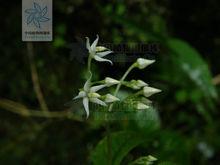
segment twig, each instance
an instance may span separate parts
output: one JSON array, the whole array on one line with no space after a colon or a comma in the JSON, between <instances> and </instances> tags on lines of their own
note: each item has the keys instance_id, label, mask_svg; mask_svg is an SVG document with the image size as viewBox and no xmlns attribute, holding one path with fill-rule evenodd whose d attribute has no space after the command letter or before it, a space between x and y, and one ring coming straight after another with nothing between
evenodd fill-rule
<instances>
[{"instance_id":1,"label":"twig","mask_svg":"<svg viewBox=\"0 0 220 165\"><path fill-rule=\"evenodd\" d=\"M214 77L212 81L214 85L216 85L220 84L220 74L218 74L218 75Z\"/></svg>"},{"instance_id":2,"label":"twig","mask_svg":"<svg viewBox=\"0 0 220 165\"><path fill-rule=\"evenodd\" d=\"M33 44L30 42L28 42L27 45L27 52L29 59L31 72L32 80L34 88L34 90L37 96L37 98L39 102L40 106L43 111L48 111L48 108L43 95L41 90L39 80L37 71L34 61L34 55Z\"/></svg>"},{"instance_id":3,"label":"twig","mask_svg":"<svg viewBox=\"0 0 220 165\"><path fill-rule=\"evenodd\" d=\"M4 99L0 99L0 107L8 111L18 114L22 116L31 117L49 118L66 118L78 121L82 121L83 120L79 118L72 114L73 113L69 110L61 111L41 111L37 110L29 109L25 106L21 104L10 100Z\"/></svg>"}]
</instances>

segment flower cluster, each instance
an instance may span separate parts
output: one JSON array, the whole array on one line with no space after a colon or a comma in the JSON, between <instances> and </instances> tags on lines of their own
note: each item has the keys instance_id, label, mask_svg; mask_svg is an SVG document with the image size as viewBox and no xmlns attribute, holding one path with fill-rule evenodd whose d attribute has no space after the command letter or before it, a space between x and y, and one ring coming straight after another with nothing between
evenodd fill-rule
<instances>
[{"instance_id":1,"label":"flower cluster","mask_svg":"<svg viewBox=\"0 0 220 165\"><path fill-rule=\"evenodd\" d=\"M74 96L73 100L78 99L82 99L83 101L83 105L86 112L87 118L89 117L89 102L90 102L101 105L102 106L108 106L109 103L110 105L108 109L110 112L111 110L114 102L119 101L121 100L117 97L118 91L119 91L121 86L123 85L130 88L135 90L139 90L135 95L140 98L140 99L141 100L136 102L136 108L139 109L147 109L151 103L151 101L147 98L154 94L161 92L161 91L162 90L151 87L145 82L141 80L137 80L125 81L125 79L130 71L135 68L142 69L143 69L155 62L155 60L151 60L140 58L138 58L136 62L131 65L125 73L120 80L112 79L114 78L107 77L103 80L97 82L101 84L100 85L92 86L96 83L92 81L92 74L90 66L91 66L91 62L93 59L100 62L108 62L112 64L114 64L109 60L102 57L104 57L111 53L112 53L112 51L105 47L101 46L97 46L99 38L98 34L97 37L95 41L90 45L90 42L88 37L86 37L86 47L88 50L89 55L88 60L88 69L89 77L84 85L83 89L82 90L81 88L79 93L75 98ZM106 95L102 95L102 96L98 93L97 92L102 89L108 87L112 86L117 84L114 94L107 93Z\"/></svg>"},{"instance_id":2,"label":"flower cluster","mask_svg":"<svg viewBox=\"0 0 220 165\"><path fill-rule=\"evenodd\" d=\"M82 90L81 89L79 93L76 97L72 98L75 100L76 99L82 98L83 100L83 105L87 115L87 119L89 115L89 102L92 102L103 106L107 106L107 103L111 103L116 101L120 101L118 100L120 99L110 94L106 94L105 96L102 96L96 92L102 89L102 88L111 86L119 83L120 82L116 80L111 78L106 78L104 82L105 82L104 84L95 86L91 86L91 81L92 75L90 72L90 77L86 82Z\"/></svg>"}]
</instances>

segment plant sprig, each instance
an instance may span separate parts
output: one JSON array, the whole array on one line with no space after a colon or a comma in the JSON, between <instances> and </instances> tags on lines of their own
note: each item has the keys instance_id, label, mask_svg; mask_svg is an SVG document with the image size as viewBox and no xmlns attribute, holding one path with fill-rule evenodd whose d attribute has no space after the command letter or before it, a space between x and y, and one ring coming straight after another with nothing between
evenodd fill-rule
<instances>
[{"instance_id":1,"label":"plant sprig","mask_svg":"<svg viewBox=\"0 0 220 165\"><path fill-rule=\"evenodd\" d=\"M99 38L98 34L97 37L94 42L90 45L90 41L88 37L86 37L86 47L88 50L89 55L88 56L87 71L89 76L83 87L77 96L73 98L73 100L81 98L83 101L83 105L86 112L87 118L89 117L89 102L90 102L101 105L102 106L108 106L108 111L112 111L114 103L121 100L118 96L118 92L119 92L122 85L123 85L130 88L136 90L140 90L134 94L130 94L133 96L140 96L140 95L147 98L154 94L161 92L161 90L149 86L148 84L141 80L137 80L125 81L128 75L134 68L143 69L155 62L155 60L150 60L142 58L138 58L137 61L132 64L127 70L121 78L120 80L117 80L113 78L107 77L103 80L92 82L92 76L93 74L91 68L91 64L93 60L100 62L109 62L113 66L113 62L109 60L104 58L106 56L114 52L105 47L101 46L97 46ZM114 86L112 85L117 85L115 89L113 94L108 93L104 95L101 95L97 92L102 89L107 87ZM136 101L136 109L146 109L150 107L143 101L143 99L138 100L140 101ZM95 84L100 84L98 85Z\"/></svg>"}]
</instances>

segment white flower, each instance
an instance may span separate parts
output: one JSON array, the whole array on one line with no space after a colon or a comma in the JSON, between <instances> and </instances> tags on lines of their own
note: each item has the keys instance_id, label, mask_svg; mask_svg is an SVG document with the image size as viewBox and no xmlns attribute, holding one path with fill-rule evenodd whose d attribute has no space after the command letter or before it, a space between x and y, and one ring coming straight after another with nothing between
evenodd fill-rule
<instances>
[{"instance_id":1,"label":"white flower","mask_svg":"<svg viewBox=\"0 0 220 165\"><path fill-rule=\"evenodd\" d=\"M107 87L118 84L121 82L119 81L109 77L106 77L104 81Z\"/></svg>"},{"instance_id":2,"label":"white flower","mask_svg":"<svg viewBox=\"0 0 220 165\"><path fill-rule=\"evenodd\" d=\"M112 61L108 60L109 59L104 59L103 57L113 52L109 50L107 50L107 48L101 46L97 46L98 40L99 40L99 36L97 34L97 37L95 41L90 45L90 42L88 37L86 37L86 48L88 49L89 53L93 59L94 58L96 61L103 62L111 62L109 63L113 64Z\"/></svg>"},{"instance_id":3,"label":"white flower","mask_svg":"<svg viewBox=\"0 0 220 165\"><path fill-rule=\"evenodd\" d=\"M97 93L96 92L101 89L107 86L103 85L100 85L91 87L90 84L91 86L91 78L92 74L89 79L86 82L84 86L82 92L81 90L77 96L73 98L74 100L77 99L82 98L83 100L83 105L86 112L87 118L89 117L89 102L92 102L103 106L107 106L105 102L104 102L99 99L101 96Z\"/></svg>"},{"instance_id":4,"label":"white flower","mask_svg":"<svg viewBox=\"0 0 220 165\"><path fill-rule=\"evenodd\" d=\"M104 101L107 103L112 103L113 102L120 101L120 99L110 94L106 94L104 97Z\"/></svg>"},{"instance_id":5,"label":"white flower","mask_svg":"<svg viewBox=\"0 0 220 165\"><path fill-rule=\"evenodd\" d=\"M149 65L155 62L155 60L150 60L142 58L138 58L136 62L136 66L140 69L143 69Z\"/></svg>"},{"instance_id":6,"label":"white flower","mask_svg":"<svg viewBox=\"0 0 220 165\"><path fill-rule=\"evenodd\" d=\"M161 92L161 91L162 90L158 89L152 87L146 86L143 88L143 95L146 97L148 97L154 94Z\"/></svg>"},{"instance_id":7,"label":"white flower","mask_svg":"<svg viewBox=\"0 0 220 165\"><path fill-rule=\"evenodd\" d=\"M136 106L137 109L139 110L148 109L149 107L149 106L143 103L139 102L138 102Z\"/></svg>"}]
</instances>

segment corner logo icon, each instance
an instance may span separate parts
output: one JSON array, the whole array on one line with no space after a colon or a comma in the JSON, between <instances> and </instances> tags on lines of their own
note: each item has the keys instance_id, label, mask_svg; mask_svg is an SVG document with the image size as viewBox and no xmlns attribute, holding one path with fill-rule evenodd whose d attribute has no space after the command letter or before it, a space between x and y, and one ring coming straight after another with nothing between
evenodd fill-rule
<instances>
[{"instance_id":1,"label":"corner logo icon","mask_svg":"<svg viewBox=\"0 0 220 165\"><path fill-rule=\"evenodd\" d=\"M52 41L53 39L53 27L52 29L53 21L53 12L52 14L53 9L52 0L22 0L22 41L34 41L38 42L45 41Z\"/></svg>"},{"instance_id":2,"label":"corner logo icon","mask_svg":"<svg viewBox=\"0 0 220 165\"><path fill-rule=\"evenodd\" d=\"M35 27L40 28L41 28L41 23L49 21L50 19L47 17L46 16L48 12L48 10L47 6L42 7L37 3L34 2L33 4L33 8L27 9L26 8L25 12L28 16L27 15L27 19L26 21L27 25L33 24Z\"/></svg>"}]
</instances>

